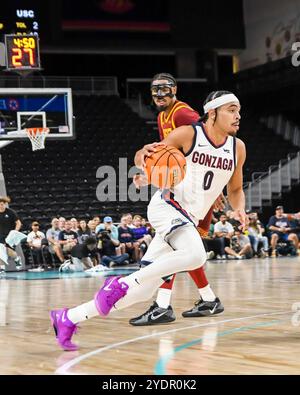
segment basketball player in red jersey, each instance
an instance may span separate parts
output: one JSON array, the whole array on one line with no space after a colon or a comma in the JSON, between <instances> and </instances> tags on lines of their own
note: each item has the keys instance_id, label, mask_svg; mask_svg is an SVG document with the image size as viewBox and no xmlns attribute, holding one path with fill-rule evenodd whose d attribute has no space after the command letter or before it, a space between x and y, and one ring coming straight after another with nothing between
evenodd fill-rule
<instances>
[{"instance_id":1,"label":"basketball player in red jersey","mask_svg":"<svg viewBox=\"0 0 300 395\"><path fill-rule=\"evenodd\" d=\"M171 74L165 73L159 73L154 76L151 83L151 90L152 98L159 112L157 120L158 124L160 140L164 139L177 127L196 123L201 116L187 104L176 99L177 88L177 83L175 79ZM150 308L140 316L133 318L129 321L131 325L138 326L164 324L175 320L175 316L172 308L170 304L173 285L176 275L173 275L159 288L156 300ZM215 295L211 289L205 274L203 266L189 273L196 285L200 294L200 298L195 304L193 308L182 313L183 317L200 317L218 314L225 311L219 299ZM198 223L198 231L202 237L207 235L212 218L213 206L203 220Z\"/></svg>"}]
</instances>

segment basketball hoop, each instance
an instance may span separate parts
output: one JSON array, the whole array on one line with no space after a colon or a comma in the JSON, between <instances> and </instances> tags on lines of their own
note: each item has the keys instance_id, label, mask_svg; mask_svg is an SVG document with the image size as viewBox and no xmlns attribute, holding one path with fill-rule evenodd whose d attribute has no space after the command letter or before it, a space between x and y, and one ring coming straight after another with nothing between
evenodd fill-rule
<instances>
[{"instance_id":1,"label":"basketball hoop","mask_svg":"<svg viewBox=\"0 0 300 395\"><path fill-rule=\"evenodd\" d=\"M33 151L38 150L44 149L45 147L45 141L46 137L49 132L49 128L45 127L36 127L32 128L26 128L25 131L27 135L31 142Z\"/></svg>"}]
</instances>

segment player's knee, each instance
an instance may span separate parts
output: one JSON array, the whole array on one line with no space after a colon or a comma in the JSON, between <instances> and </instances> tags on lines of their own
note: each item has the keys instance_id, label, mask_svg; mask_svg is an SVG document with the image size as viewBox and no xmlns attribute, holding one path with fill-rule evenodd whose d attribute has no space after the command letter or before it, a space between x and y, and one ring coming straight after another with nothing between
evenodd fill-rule
<instances>
[{"instance_id":1,"label":"player's knee","mask_svg":"<svg viewBox=\"0 0 300 395\"><path fill-rule=\"evenodd\" d=\"M206 259L206 253L204 248L199 248L189 251L187 251L187 256L189 263L189 267L190 269L194 269L200 267L205 263Z\"/></svg>"}]
</instances>

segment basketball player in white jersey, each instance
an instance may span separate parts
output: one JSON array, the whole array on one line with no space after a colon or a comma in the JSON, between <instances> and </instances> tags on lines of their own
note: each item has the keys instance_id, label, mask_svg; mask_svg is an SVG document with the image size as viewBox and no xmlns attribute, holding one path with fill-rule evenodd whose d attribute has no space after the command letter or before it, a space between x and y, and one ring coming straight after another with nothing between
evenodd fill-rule
<instances>
[{"instance_id":1,"label":"basketball player in white jersey","mask_svg":"<svg viewBox=\"0 0 300 395\"><path fill-rule=\"evenodd\" d=\"M135 303L148 300L163 282L163 278L171 274L194 269L204 264L206 260L206 253L200 236L196 228L199 220L203 219L211 206L227 184L228 199L235 213L235 218L241 222L243 229L247 224L247 217L245 211L245 198L242 186L243 177L242 170L246 155L244 143L234 137L239 129L240 113L240 104L238 98L232 93L225 91L217 91L209 95L204 106L205 117L202 122L193 126L183 126L174 130L162 143L179 149L185 154L187 163L186 175L183 181L171 191L157 191L148 206L148 219L156 230L156 234L146 253L145 259L150 257L153 262L147 266L126 277L111 277L106 280L103 286L95 295L94 299L75 308L55 310L51 311L51 319L59 345L66 350L76 350L77 346L72 341L72 337L76 330L78 323L99 315L103 317L108 315L111 310L122 309ZM155 152L155 147L161 143L154 143L145 146L135 154L135 163L137 167L143 168L145 158Z\"/></svg>"}]
</instances>

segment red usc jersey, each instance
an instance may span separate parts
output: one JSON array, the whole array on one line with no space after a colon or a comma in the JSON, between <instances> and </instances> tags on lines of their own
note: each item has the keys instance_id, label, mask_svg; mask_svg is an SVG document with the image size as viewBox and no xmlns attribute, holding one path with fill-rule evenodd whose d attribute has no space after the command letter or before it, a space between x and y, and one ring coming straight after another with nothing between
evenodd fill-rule
<instances>
[{"instance_id":1,"label":"red usc jersey","mask_svg":"<svg viewBox=\"0 0 300 395\"><path fill-rule=\"evenodd\" d=\"M174 105L168 115L165 114L165 111L160 112L157 119L159 131L160 138L161 140L167 137L169 133L177 127L185 125L189 125L198 121L200 117L197 111L193 110L189 105L181 101L175 101Z\"/></svg>"}]
</instances>

